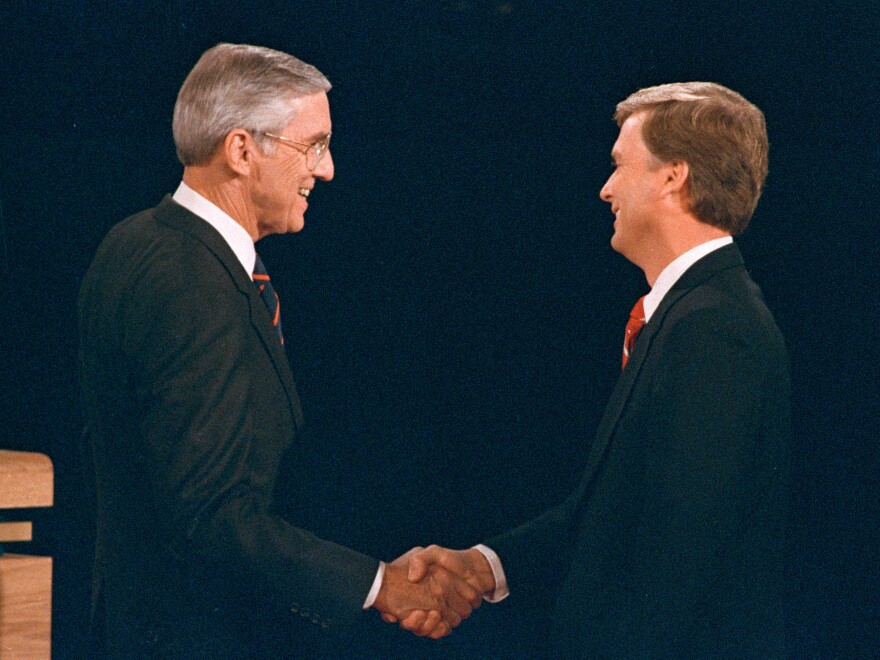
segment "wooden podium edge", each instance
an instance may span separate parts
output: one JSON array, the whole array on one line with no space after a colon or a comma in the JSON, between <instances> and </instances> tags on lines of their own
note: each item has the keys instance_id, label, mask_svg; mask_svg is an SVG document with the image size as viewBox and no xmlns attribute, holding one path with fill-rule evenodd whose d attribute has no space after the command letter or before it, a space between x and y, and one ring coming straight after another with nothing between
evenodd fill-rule
<instances>
[{"instance_id":1,"label":"wooden podium edge","mask_svg":"<svg viewBox=\"0 0 880 660\"><path fill-rule=\"evenodd\" d=\"M54 503L54 469L51 459L44 454L0 449L0 509L52 507Z\"/></svg>"}]
</instances>

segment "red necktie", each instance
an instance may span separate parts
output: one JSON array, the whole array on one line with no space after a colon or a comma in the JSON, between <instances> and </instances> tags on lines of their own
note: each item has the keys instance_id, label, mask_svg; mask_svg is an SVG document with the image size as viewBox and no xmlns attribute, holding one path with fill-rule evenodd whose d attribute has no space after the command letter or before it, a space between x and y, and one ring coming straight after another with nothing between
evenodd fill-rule
<instances>
[{"instance_id":1,"label":"red necktie","mask_svg":"<svg viewBox=\"0 0 880 660\"><path fill-rule=\"evenodd\" d=\"M262 299L268 310L274 326L279 337L281 344L284 345L284 339L281 326L280 317L280 300L271 283L269 276L259 255L256 255L253 277L253 279L259 290Z\"/></svg>"},{"instance_id":2,"label":"red necktie","mask_svg":"<svg viewBox=\"0 0 880 660\"><path fill-rule=\"evenodd\" d=\"M644 307L644 295L636 303L630 313L630 317L626 327L623 349L622 360L622 370L626 365L630 355L635 346L636 340L646 321Z\"/></svg>"}]
</instances>

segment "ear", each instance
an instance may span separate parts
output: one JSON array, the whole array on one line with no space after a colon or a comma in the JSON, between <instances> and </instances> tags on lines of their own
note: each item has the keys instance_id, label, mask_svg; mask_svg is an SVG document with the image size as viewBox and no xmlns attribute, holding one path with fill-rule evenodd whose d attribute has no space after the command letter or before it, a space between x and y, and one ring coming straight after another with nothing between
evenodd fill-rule
<instances>
[{"instance_id":1,"label":"ear","mask_svg":"<svg viewBox=\"0 0 880 660\"><path fill-rule=\"evenodd\" d=\"M254 158L256 154L257 148L252 136L243 129L233 129L225 138L222 145L224 158L228 167L237 174L245 176L250 175L254 166Z\"/></svg>"},{"instance_id":2,"label":"ear","mask_svg":"<svg viewBox=\"0 0 880 660\"><path fill-rule=\"evenodd\" d=\"M664 191L669 194L676 194L678 195L687 194L688 183L689 179L689 167L686 161L680 160L673 160L664 165L665 172Z\"/></svg>"}]
</instances>

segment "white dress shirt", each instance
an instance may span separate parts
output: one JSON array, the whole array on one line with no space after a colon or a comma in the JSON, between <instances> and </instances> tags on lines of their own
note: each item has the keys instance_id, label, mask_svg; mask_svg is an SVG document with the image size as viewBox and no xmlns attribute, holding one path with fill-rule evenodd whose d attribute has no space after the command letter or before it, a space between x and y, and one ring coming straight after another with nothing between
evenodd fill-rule
<instances>
[{"instance_id":1,"label":"white dress shirt","mask_svg":"<svg viewBox=\"0 0 880 660\"><path fill-rule=\"evenodd\" d=\"M219 232L235 254L249 276L252 280L256 254L253 239L242 226L214 204L185 184L182 181L172 198L177 203L201 218L207 222Z\"/></svg>"},{"instance_id":2,"label":"white dress shirt","mask_svg":"<svg viewBox=\"0 0 880 660\"><path fill-rule=\"evenodd\" d=\"M726 245L730 244L734 241L730 235L720 238L711 240L695 247L682 254L663 269L654 284L651 290L645 297L644 303L645 318L647 323L662 301L664 297L685 272L695 263L710 253Z\"/></svg>"}]
</instances>

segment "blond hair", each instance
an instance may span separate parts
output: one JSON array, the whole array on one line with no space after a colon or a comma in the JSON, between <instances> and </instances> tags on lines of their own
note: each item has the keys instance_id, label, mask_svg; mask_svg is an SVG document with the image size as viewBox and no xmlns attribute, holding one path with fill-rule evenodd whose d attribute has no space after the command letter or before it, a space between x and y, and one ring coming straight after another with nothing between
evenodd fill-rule
<instances>
[{"instance_id":1,"label":"blond hair","mask_svg":"<svg viewBox=\"0 0 880 660\"><path fill-rule=\"evenodd\" d=\"M642 128L642 137L649 151L662 162L681 160L687 162L690 172L688 184L690 211L702 222L718 227L734 235L739 235L745 230L755 210L768 170L768 143L763 113L738 93L715 83L691 82L660 85L639 90L617 105L614 117L620 127L633 114L647 112Z\"/></svg>"}]
</instances>

